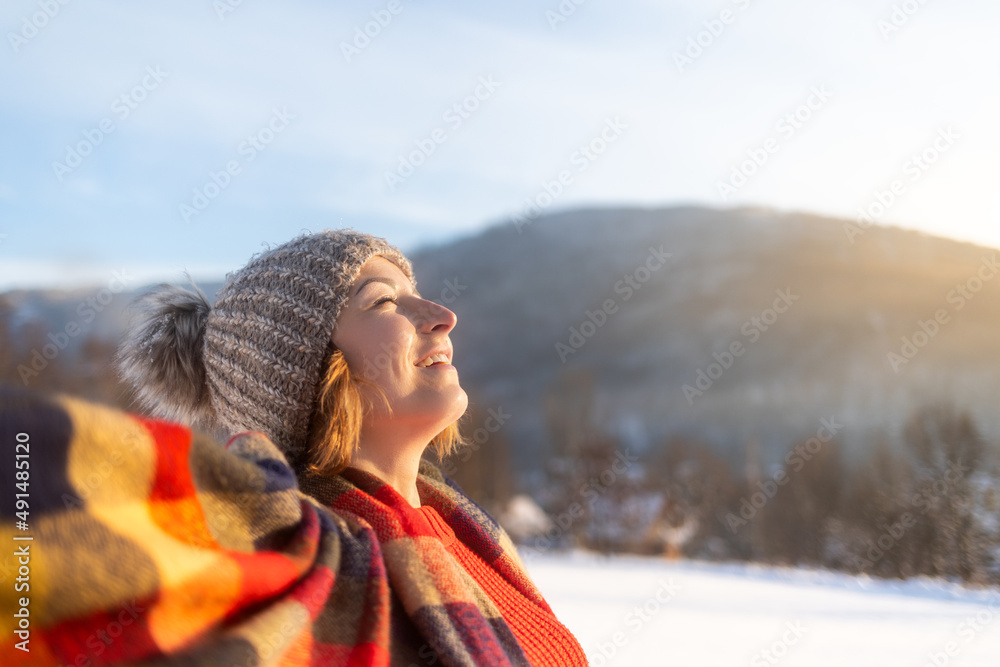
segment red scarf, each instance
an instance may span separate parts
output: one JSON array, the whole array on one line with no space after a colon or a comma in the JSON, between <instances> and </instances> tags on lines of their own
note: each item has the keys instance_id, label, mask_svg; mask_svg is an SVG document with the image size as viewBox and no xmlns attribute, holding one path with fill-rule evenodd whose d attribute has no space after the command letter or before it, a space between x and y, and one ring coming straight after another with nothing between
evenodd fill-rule
<instances>
[{"instance_id":1,"label":"red scarf","mask_svg":"<svg viewBox=\"0 0 1000 667\"><path fill-rule=\"evenodd\" d=\"M417 521L388 510L398 496L388 485L350 473L300 486L278 447L260 433L241 434L224 448L210 437L180 425L140 417L67 397L48 398L0 388L0 440L10 443L25 441L30 458L30 510L23 530L9 512L0 521L0 543L23 545L29 550L25 590L17 591L11 581L0 589L0 664L67 665L155 661L163 665L273 664L278 665L529 665L535 653L522 646L519 627L468 570L455 566L456 559L436 535L423 535ZM511 589L544 615L551 611L528 577L510 539L492 518L428 464L421 467L418 485L422 502L434 508L460 541ZM27 628L18 628L20 609L27 609Z\"/></svg>"}]
</instances>

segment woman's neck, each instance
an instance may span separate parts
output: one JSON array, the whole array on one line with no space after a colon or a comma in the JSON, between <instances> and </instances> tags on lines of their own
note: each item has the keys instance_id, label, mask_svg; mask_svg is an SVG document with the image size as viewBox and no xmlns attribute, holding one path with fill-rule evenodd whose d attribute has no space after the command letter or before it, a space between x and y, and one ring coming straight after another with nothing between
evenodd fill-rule
<instances>
[{"instance_id":1,"label":"woman's neck","mask_svg":"<svg viewBox=\"0 0 1000 667\"><path fill-rule=\"evenodd\" d=\"M415 508L421 505L416 482L423 448L418 449L414 447L406 448L403 452L395 448L389 451L384 447L377 447L363 443L352 456L349 465L354 468L370 473L388 484L394 489Z\"/></svg>"}]
</instances>

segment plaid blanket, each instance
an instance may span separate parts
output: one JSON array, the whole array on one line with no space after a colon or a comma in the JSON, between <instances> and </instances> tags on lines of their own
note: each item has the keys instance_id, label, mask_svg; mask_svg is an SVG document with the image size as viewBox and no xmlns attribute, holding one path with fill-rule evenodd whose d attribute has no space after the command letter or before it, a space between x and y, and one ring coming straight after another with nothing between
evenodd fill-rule
<instances>
[{"instance_id":1,"label":"plaid blanket","mask_svg":"<svg viewBox=\"0 0 1000 667\"><path fill-rule=\"evenodd\" d=\"M402 497L377 478L353 469L329 479L298 478L275 445L259 432L237 435L225 447L209 436L177 424L145 418L63 396L43 397L0 389L0 435L4 494L0 530L0 665L99 665L128 663L148 665L527 665L524 654L494 604L434 537L422 535L420 526L404 525L392 508ZM497 523L430 463L422 463L418 483L422 503L432 505L467 544L532 601L549 608L526 574L510 539Z\"/></svg>"}]
</instances>

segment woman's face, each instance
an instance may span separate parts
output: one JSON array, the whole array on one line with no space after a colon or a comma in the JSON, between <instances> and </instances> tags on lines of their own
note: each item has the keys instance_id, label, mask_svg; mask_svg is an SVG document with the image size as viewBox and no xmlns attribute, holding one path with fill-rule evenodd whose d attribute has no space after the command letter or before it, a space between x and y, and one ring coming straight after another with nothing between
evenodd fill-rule
<instances>
[{"instance_id":1,"label":"woman's face","mask_svg":"<svg viewBox=\"0 0 1000 667\"><path fill-rule=\"evenodd\" d=\"M437 433L461 417L468 405L468 397L460 385L457 369L452 365L452 346L449 336L457 321L456 315L445 307L420 297L407 277L394 263L377 255L365 263L350 290L348 299L339 316L332 339L335 346L343 352L351 372L376 384L383 390L393 411L392 421L418 428L439 427ZM447 363L424 367L416 365L436 351L444 351L448 357ZM373 413L367 419L384 419L388 416L377 399L373 403ZM368 398L375 398L363 384L359 390Z\"/></svg>"}]
</instances>

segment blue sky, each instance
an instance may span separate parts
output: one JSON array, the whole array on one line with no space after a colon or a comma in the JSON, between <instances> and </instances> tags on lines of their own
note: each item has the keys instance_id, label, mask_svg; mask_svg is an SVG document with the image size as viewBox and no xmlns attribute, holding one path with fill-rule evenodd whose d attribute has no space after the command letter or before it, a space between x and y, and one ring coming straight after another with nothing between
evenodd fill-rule
<instances>
[{"instance_id":1,"label":"blue sky","mask_svg":"<svg viewBox=\"0 0 1000 667\"><path fill-rule=\"evenodd\" d=\"M180 280L183 269L204 280L238 268L265 243L280 243L309 228L352 227L387 237L406 252L511 219L532 199L549 211L589 205L758 205L854 218L899 186L877 221L1000 247L1000 192L996 159L999 142L1000 6L985 2L726 0L682 3L645 0L458 3L393 0L335 4L315 1L212 0L132 3L8 0L0 10L0 81L0 289L108 281L115 270L127 269L142 280Z\"/></svg>"}]
</instances>

